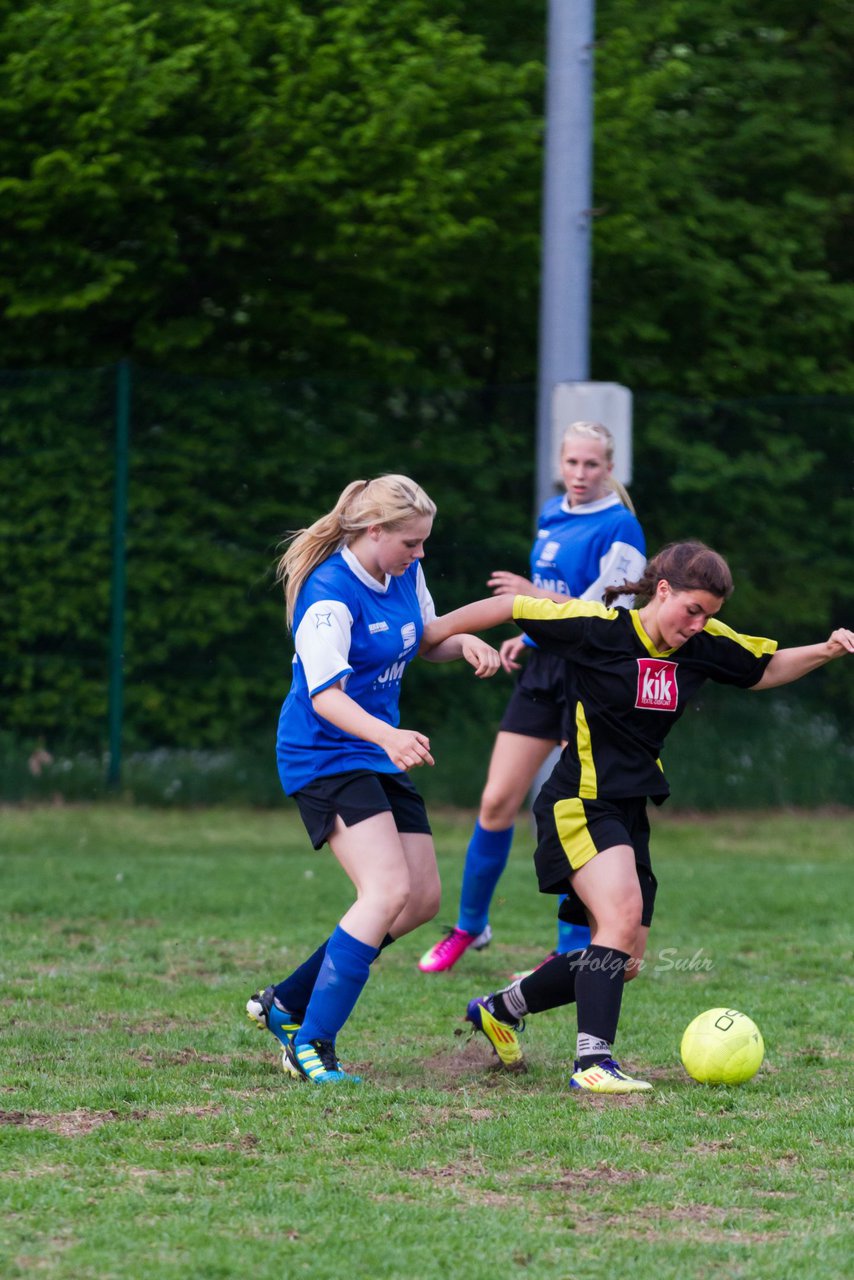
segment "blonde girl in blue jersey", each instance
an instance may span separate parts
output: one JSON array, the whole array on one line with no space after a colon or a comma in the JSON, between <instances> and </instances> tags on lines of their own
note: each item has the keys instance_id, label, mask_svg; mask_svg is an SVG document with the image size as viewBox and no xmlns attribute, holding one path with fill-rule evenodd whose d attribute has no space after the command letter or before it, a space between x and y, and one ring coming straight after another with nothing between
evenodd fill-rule
<instances>
[{"instance_id":1,"label":"blonde girl in blue jersey","mask_svg":"<svg viewBox=\"0 0 854 1280\"><path fill-rule=\"evenodd\" d=\"M463 657L480 677L496 673L500 656L483 639L459 634L431 646L422 643L424 628L436 615L420 563L437 508L427 494L407 476L391 475L347 485L332 511L293 537L278 565L295 646L292 683L280 715L277 754L283 789L295 800L315 849L326 843L356 889L356 899L326 941L284 981L251 997L246 1012L260 1026L268 1027L283 1047L283 1068L293 1076L319 1085L354 1080L337 1061L336 1039L367 982L371 964L383 946L431 919L439 908L440 886L432 837L424 803L408 777L408 769L434 764L425 734L399 726L398 693L407 664L417 655L439 663Z\"/></svg>"},{"instance_id":2,"label":"blonde girl in blue jersey","mask_svg":"<svg viewBox=\"0 0 854 1280\"><path fill-rule=\"evenodd\" d=\"M572 728L567 724L563 664L551 654L532 646L525 636L505 640L500 649L504 671L519 672L523 653L528 656L505 712L495 740L477 820L467 849L456 925L421 957L419 968L427 974L449 970L469 947L479 951L492 938L488 918L490 903L509 856L517 814L544 762ZM601 602L605 588L641 574L645 563L644 536L625 488L613 477L614 443L610 430L599 422L574 422L565 429L559 459L565 492L548 500L539 515L537 536L531 552L531 578L505 571L494 571L487 584L497 596L518 594L561 601L573 597ZM585 924L559 920L556 952L565 953L584 946L590 938Z\"/></svg>"},{"instance_id":3,"label":"blonde girl in blue jersey","mask_svg":"<svg viewBox=\"0 0 854 1280\"><path fill-rule=\"evenodd\" d=\"M514 1070L524 1066L516 1033L524 1016L576 1001L578 1034L575 1065L568 1084L575 1090L616 1095L650 1090L650 1084L626 1073L612 1057L624 986L643 958L657 890L649 852L648 798L661 804L670 792L659 756L665 737L706 680L758 691L787 684L839 657L854 655L854 632L841 627L822 643L780 650L774 640L737 634L716 618L734 586L724 558L698 542L683 542L666 547L650 562L641 578L607 592L605 605L573 601L562 605L527 597L479 601L439 620L427 629L430 641L438 641L464 628L483 629L512 618L540 645L566 663L577 727L534 805L538 836L535 863L541 892L564 893L584 907L592 931L591 942L581 954L557 956L505 990L469 1001L466 1016L475 1029L484 1033L505 1066ZM609 608L607 602L621 592L636 594L642 603L639 609Z\"/></svg>"}]
</instances>

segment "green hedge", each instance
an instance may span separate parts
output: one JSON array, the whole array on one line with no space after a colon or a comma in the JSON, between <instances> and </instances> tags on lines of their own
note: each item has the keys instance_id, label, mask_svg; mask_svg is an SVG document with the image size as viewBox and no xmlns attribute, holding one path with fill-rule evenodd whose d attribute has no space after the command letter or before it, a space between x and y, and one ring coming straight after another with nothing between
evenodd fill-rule
<instances>
[{"instance_id":1,"label":"green hedge","mask_svg":"<svg viewBox=\"0 0 854 1280\"><path fill-rule=\"evenodd\" d=\"M127 559L124 741L128 758L147 759L152 751L225 753L227 758L263 759L288 682L292 652L272 571L278 539L330 507L349 479L395 469L412 473L440 507L425 568L440 611L483 594L489 568L526 568L532 526L534 389L420 391L318 381L284 383L180 377L133 369ZM0 519L0 548L6 605L0 657L7 758L25 761L40 743L57 758L101 762L106 746L116 370L0 375L0 465L6 501ZM636 398L634 499L651 547L674 537L701 536L730 557L738 587L724 614L731 625L793 643L816 640L854 614L850 568L852 401L837 398L706 405L640 395ZM453 803L475 803L508 687L503 677L482 685L463 667L414 664L404 693L404 719L440 739L453 766L437 770L425 787ZM796 703L811 722L829 719L846 743L854 700L854 672L842 661L799 686ZM753 710L772 745L782 732L769 712ZM827 802L849 798L843 781Z\"/></svg>"}]
</instances>

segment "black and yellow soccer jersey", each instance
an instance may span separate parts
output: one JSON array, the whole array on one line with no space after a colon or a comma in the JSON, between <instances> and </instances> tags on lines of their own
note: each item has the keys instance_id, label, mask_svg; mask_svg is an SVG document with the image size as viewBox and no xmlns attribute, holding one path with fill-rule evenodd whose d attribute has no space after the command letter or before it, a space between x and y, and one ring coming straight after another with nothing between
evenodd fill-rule
<instances>
[{"instance_id":1,"label":"black and yellow soccer jersey","mask_svg":"<svg viewBox=\"0 0 854 1280\"><path fill-rule=\"evenodd\" d=\"M575 729L551 778L564 794L586 799L649 796L660 803L670 792L659 758L664 739L705 680L748 688L758 683L777 647L775 640L740 635L713 618L704 629L675 650L657 651L644 629L637 609L609 608L599 603L575 600L559 604L550 600L516 596L513 607L513 620L544 650L566 659L567 698Z\"/></svg>"}]
</instances>

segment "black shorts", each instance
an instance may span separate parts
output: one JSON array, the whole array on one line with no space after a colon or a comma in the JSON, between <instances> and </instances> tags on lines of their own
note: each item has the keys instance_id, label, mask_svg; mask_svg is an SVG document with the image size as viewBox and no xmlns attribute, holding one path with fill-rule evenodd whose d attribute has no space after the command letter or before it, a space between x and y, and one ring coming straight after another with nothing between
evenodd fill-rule
<instances>
[{"instance_id":1,"label":"black shorts","mask_svg":"<svg viewBox=\"0 0 854 1280\"><path fill-rule=\"evenodd\" d=\"M317 850L325 843L334 827L336 816L340 816L345 826L350 827L379 813L391 812L399 833L432 834L424 801L405 773L379 773L363 769L317 778L293 794L313 846Z\"/></svg>"},{"instance_id":2,"label":"black shorts","mask_svg":"<svg viewBox=\"0 0 854 1280\"><path fill-rule=\"evenodd\" d=\"M499 726L499 730L556 742L566 742L572 731L566 693L566 663L564 659L532 648L518 677L516 685Z\"/></svg>"},{"instance_id":3,"label":"black shorts","mask_svg":"<svg viewBox=\"0 0 854 1280\"><path fill-rule=\"evenodd\" d=\"M533 811L537 822L538 844L535 854L535 864L541 893L568 894L559 911L559 918L569 923L586 925L588 921L583 902L573 893L571 875L602 850L618 845L628 845L633 848L643 902L641 923L648 927L652 922L657 885L652 869L649 842L650 831L645 796L620 800L588 799L564 796L545 783L534 804Z\"/></svg>"}]
</instances>

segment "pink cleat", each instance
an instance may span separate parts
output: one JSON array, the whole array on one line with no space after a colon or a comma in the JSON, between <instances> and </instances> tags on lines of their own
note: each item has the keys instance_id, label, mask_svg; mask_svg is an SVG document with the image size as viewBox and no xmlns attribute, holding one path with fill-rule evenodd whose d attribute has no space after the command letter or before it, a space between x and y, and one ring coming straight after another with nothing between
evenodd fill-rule
<instances>
[{"instance_id":1,"label":"pink cleat","mask_svg":"<svg viewBox=\"0 0 854 1280\"><path fill-rule=\"evenodd\" d=\"M427 951L421 958L418 965L419 970L426 973L445 972L454 966L467 949L481 950L488 946L492 936L491 926L487 924L484 930L478 934L471 933L455 927L446 931L446 936Z\"/></svg>"}]
</instances>

